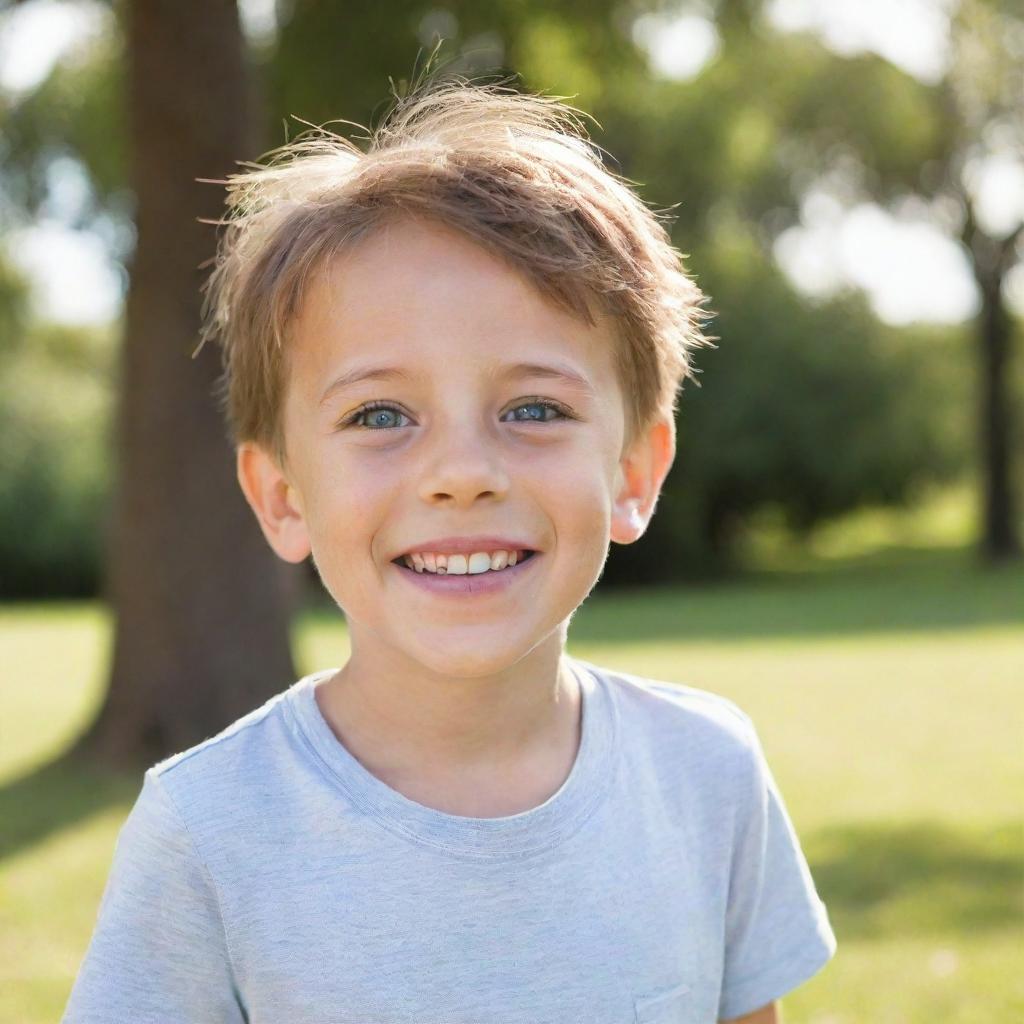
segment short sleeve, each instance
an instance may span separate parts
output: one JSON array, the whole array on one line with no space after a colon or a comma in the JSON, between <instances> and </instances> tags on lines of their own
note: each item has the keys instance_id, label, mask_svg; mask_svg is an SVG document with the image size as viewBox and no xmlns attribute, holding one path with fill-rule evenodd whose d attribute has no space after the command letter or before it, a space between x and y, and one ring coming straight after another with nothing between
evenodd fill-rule
<instances>
[{"instance_id":1,"label":"short sleeve","mask_svg":"<svg viewBox=\"0 0 1024 1024\"><path fill-rule=\"evenodd\" d=\"M806 860L750 719L743 714L749 728L748 769L744 777L745 796L740 799L726 913L724 971L718 1018L726 1021L750 1013L786 994L818 972L834 955L837 945L824 904L818 897Z\"/></svg>"},{"instance_id":2,"label":"short sleeve","mask_svg":"<svg viewBox=\"0 0 1024 1024\"><path fill-rule=\"evenodd\" d=\"M111 870L103 893L93 934L66 1006L62 1024L154 1024L172 1021L211 1024L238 1024L247 1020L234 984L218 902L210 876L200 860L187 829L160 780L151 767L145 774L143 787L117 838Z\"/></svg>"}]
</instances>

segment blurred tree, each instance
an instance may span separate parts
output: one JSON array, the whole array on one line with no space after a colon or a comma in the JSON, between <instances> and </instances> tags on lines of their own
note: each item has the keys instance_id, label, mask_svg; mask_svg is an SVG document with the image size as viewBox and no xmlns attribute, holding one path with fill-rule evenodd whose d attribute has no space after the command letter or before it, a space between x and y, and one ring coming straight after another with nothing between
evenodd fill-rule
<instances>
[{"instance_id":1,"label":"blurred tree","mask_svg":"<svg viewBox=\"0 0 1024 1024\"><path fill-rule=\"evenodd\" d=\"M215 351L206 349L192 362L200 318L200 267L212 253L214 234L196 216L220 217L219 190L195 180L231 171L234 160L257 151L252 93L235 0L134 0L125 7L131 186L136 204L137 243L131 263L116 426L117 470L106 594L117 616L109 690L99 716L71 751L117 763L146 764L202 740L277 692L294 676L288 632L293 567L281 563L268 549L234 481L232 453L211 391L221 368Z\"/></svg>"},{"instance_id":2,"label":"blurred tree","mask_svg":"<svg viewBox=\"0 0 1024 1024\"><path fill-rule=\"evenodd\" d=\"M50 597L55 590L62 595L86 597L96 594L109 506L109 424L114 389L113 356L116 348L113 330L29 322L8 334L0 327L0 502L0 599ZM10 320L3 315L5 296L0 295L0 323Z\"/></svg>"},{"instance_id":3,"label":"blurred tree","mask_svg":"<svg viewBox=\"0 0 1024 1024\"><path fill-rule=\"evenodd\" d=\"M20 349L24 346L24 334L28 320L29 286L23 274L19 273L6 259L0 259L0 367L4 367L8 360Z\"/></svg>"},{"instance_id":4,"label":"blurred tree","mask_svg":"<svg viewBox=\"0 0 1024 1024\"><path fill-rule=\"evenodd\" d=\"M957 331L944 338L879 324L861 292L849 291L815 305L802 300L741 225L735 225L730 239L722 238L696 261L720 311L714 327L722 342L701 356L701 387L687 386L679 402L677 465L666 481L660 507L641 545L611 554L605 578L632 585L664 577L668 564L674 576L719 576L742 556L744 527L760 513L770 508L797 537L805 537L816 525L866 503L899 504L915 497L926 484L957 478L968 459L955 429L964 425L952 412L964 404L945 357L959 353Z\"/></svg>"},{"instance_id":5,"label":"blurred tree","mask_svg":"<svg viewBox=\"0 0 1024 1024\"><path fill-rule=\"evenodd\" d=\"M1011 358L1014 330L1006 302L1005 284L1011 270L1024 259L1024 219L1017 204L1015 220L1000 225L981 215L978 183L992 161L1005 161L1019 169L1024 165L1024 11L1017 0L960 0L952 7L950 61L945 75L934 85L920 83L875 57L833 58L801 77L784 49L773 46L764 51L775 64L785 59L789 78L804 83L778 111L792 125L794 181L834 177L850 201L863 197L898 206L917 199L938 221L955 221L981 295L981 311L974 323L978 369L977 446L982 475L980 555L993 563L1021 556L1019 486L1014 480Z\"/></svg>"},{"instance_id":6,"label":"blurred tree","mask_svg":"<svg viewBox=\"0 0 1024 1024\"><path fill-rule=\"evenodd\" d=\"M1012 322L1006 307L1005 286L1010 271L1024 259L1024 205L1018 203L1017 223L991 224L979 209L978 192L969 186L991 160L1009 160L1020 169L1024 166L1024 9L1018 0L962 0L953 20L953 61L940 91L948 146L942 160L930 170L936 195L948 195L959 202L964 212L961 238L970 255L972 268L981 296L981 312L977 321L981 377L979 409L981 462L983 469L983 551L992 560L999 561L1021 556L1018 495L1012 475L1011 443L1014 436L1011 394Z\"/></svg>"},{"instance_id":7,"label":"blurred tree","mask_svg":"<svg viewBox=\"0 0 1024 1024\"><path fill-rule=\"evenodd\" d=\"M0 146L3 174L3 191L10 209L31 217L44 209L52 187L51 170L56 159L75 159L87 169L89 190L74 226L95 228L110 214L130 220L132 199L127 179L127 149L129 142L125 129L126 84L122 34L114 15L124 4L110 4L108 31L97 35L75 53L59 62L39 84L25 92L11 95L0 92L0 115L3 125ZM30 6L34 0L14 0L13 4L0 2L0 17L8 6Z\"/></svg>"}]
</instances>

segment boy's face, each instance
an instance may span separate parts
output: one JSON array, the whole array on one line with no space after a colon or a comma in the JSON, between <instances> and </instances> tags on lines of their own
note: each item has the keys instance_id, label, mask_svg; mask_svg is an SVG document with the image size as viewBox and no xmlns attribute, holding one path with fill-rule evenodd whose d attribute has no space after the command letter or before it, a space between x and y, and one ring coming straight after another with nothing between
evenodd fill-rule
<instances>
[{"instance_id":1,"label":"boy's face","mask_svg":"<svg viewBox=\"0 0 1024 1024\"><path fill-rule=\"evenodd\" d=\"M250 443L238 448L239 481L272 547L285 560L299 562L311 553L324 584L347 616L354 651L384 644L391 664L407 660L445 676L476 676L507 669L544 641L561 645L567 622L600 577L611 540L629 544L643 533L675 451L672 423L659 424L622 453L626 410L613 365L613 338L607 321L593 329L547 302L522 276L464 236L427 221L401 220L381 229L311 276L291 340L284 422L288 466L281 470L267 453ZM422 576L392 561L405 552L443 550L431 540L476 535L509 538L538 553L519 567L433 581L460 586L458 591L424 587ZM402 371L333 388L341 376L383 367ZM515 368L520 364L562 368L581 379L578 383Z\"/></svg>"}]
</instances>

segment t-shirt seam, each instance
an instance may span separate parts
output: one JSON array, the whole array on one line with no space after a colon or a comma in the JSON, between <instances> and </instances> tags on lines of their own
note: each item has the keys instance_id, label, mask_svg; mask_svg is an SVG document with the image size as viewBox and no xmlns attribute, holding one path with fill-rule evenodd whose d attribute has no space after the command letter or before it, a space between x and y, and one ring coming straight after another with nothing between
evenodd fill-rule
<instances>
[{"instance_id":1,"label":"t-shirt seam","mask_svg":"<svg viewBox=\"0 0 1024 1024\"><path fill-rule=\"evenodd\" d=\"M252 728L262 726L275 712L289 691L285 690L271 698L262 706L248 713L255 716L239 728L228 727L223 733L208 738L188 750L170 757L152 766L154 776L159 777L170 773L196 756L237 737ZM257 710L264 713L256 715Z\"/></svg>"},{"instance_id":2,"label":"t-shirt seam","mask_svg":"<svg viewBox=\"0 0 1024 1024\"><path fill-rule=\"evenodd\" d=\"M222 934L234 991L241 997L241 991L235 957L231 945L226 925L222 899L215 879L200 851L198 842L168 788L164 786L158 775L154 772L154 781L158 791L162 793L186 836L202 872L207 879L217 905L217 915Z\"/></svg>"},{"instance_id":3,"label":"t-shirt seam","mask_svg":"<svg viewBox=\"0 0 1024 1024\"><path fill-rule=\"evenodd\" d=\"M593 792L591 804L571 831L560 834L549 843L513 857L500 853L475 853L458 849L426 839L389 817L382 815L374 808L368 805L346 785L344 780L326 760L307 734L305 725L294 708L289 708L304 746L314 755L316 762L329 781L341 787L352 803L384 830L416 844L451 857L479 862L512 861L520 862L544 854L569 839L587 823L600 806L617 769L617 759L607 768L601 787Z\"/></svg>"},{"instance_id":4,"label":"t-shirt seam","mask_svg":"<svg viewBox=\"0 0 1024 1024\"><path fill-rule=\"evenodd\" d=\"M733 701L726 697L681 683L677 684L664 681L648 680L647 685L652 688L668 692L673 695L688 697L698 700L705 704L724 708L743 725L749 728L752 724L752 720L748 714ZM630 677L638 679L642 677Z\"/></svg>"},{"instance_id":5,"label":"t-shirt seam","mask_svg":"<svg viewBox=\"0 0 1024 1024\"><path fill-rule=\"evenodd\" d=\"M614 752L612 762L606 767L600 787L592 791L591 805L580 817L573 828L541 846L511 857L502 853L475 853L458 849L426 839L390 817L381 814L345 784L345 780L333 768L307 733L307 727L298 708L286 702L287 710L305 747L313 754L316 762L328 780L340 787L354 805L381 828L413 843L451 857L477 862L521 862L541 855L560 845L582 829L598 810L610 788L618 769L619 753L619 738L613 698L609 693L604 698L613 702L609 712L612 720L609 724L611 748ZM601 685L600 680L595 680L597 685Z\"/></svg>"}]
</instances>

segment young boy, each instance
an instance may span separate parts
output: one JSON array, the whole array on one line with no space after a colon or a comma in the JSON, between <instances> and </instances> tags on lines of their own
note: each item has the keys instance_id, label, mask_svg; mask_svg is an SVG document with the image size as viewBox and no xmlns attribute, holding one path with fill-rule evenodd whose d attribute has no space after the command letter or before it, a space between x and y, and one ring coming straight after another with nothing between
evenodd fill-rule
<instances>
[{"instance_id":1,"label":"young boy","mask_svg":"<svg viewBox=\"0 0 1024 1024\"><path fill-rule=\"evenodd\" d=\"M253 1022L275 1024L646 1024L779 1020L777 1000L827 963L837 944L750 719L726 698L610 670L566 654L568 623L600 577L611 542L631 544L643 534L674 456L674 398L701 343L701 296L657 219L625 183L605 170L570 107L502 88L447 81L413 91L375 134L366 152L323 130L280 149L275 160L229 181L230 220L210 282L208 334L224 343L228 404L240 484L273 551L291 563L309 557L347 620L352 652L345 666L309 675L214 737L151 768L120 836L92 940L67 1007L65 1022Z\"/></svg>"}]
</instances>

